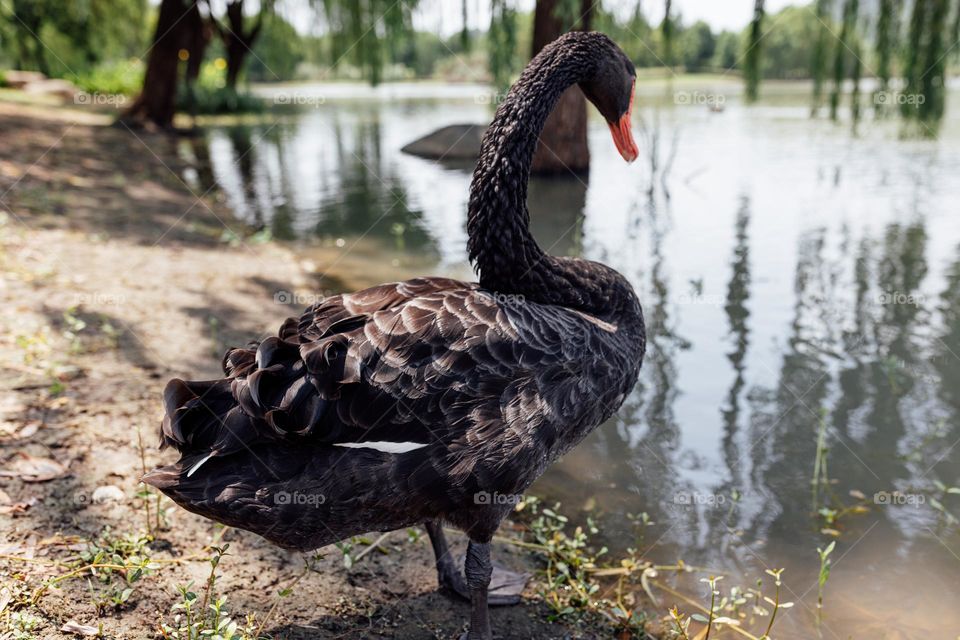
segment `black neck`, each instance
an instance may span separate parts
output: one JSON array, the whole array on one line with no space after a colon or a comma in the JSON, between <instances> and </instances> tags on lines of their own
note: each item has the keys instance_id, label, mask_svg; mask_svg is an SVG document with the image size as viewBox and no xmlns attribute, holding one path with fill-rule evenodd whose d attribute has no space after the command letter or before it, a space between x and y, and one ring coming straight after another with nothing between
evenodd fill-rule
<instances>
[{"instance_id":1,"label":"black neck","mask_svg":"<svg viewBox=\"0 0 960 640\"><path fill-rule=\"evenodd\" d=\"M589 33L571 33L545 47L528 66L499 107L493 121L484 136L478 161L471 184L468 214L469 256L478 271L481 287L501 293L518 294L538 302L568 306L595 313L609 307L613 276L619 275L610 269L587 261L551 257L544 253L530 233L526 196L531 164L544 123L561 95L570 86L590 77L596 67L596 52L591 45Z\"/></svg>"}]
</instances>

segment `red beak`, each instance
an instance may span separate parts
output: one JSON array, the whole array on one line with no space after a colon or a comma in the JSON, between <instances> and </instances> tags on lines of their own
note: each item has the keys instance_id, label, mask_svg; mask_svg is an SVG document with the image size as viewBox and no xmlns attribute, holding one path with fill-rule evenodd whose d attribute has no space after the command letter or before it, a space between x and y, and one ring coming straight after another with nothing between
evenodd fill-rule
<instances>
[{"instance_id":1,"label":"red beak","mask_svg":"<svg viewBox=\"0 0 960 640\"><path fill-rule=\"evenodd\" d=\"M626 113L624 113L616 123L608 122L609 127L615 144L622 157L629 163L635 161L639 154L639 150L632 133L631 117L635 84L635 79L634 84L631 89L631 99L629 107Z\"/></svg>"}]
</instances>

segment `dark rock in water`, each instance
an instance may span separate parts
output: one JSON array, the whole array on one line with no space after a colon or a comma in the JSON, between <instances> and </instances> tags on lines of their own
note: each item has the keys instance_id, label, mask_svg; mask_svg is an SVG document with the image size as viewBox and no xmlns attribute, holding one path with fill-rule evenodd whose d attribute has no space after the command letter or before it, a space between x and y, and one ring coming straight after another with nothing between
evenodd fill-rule
<instances>
[{"instance_id":1,"label":"dark rock in water","mask_svg":"<svg viewBox=\"0 0 960 640\"><path fill-rule=\"evenodd\" d=\"M408 144L402 148L403 152L425 158L451 160L475 160L479 156L481 140L487 126L472 124L458 124L444 127L433 132Z\"/></svg>"}]
</instances>

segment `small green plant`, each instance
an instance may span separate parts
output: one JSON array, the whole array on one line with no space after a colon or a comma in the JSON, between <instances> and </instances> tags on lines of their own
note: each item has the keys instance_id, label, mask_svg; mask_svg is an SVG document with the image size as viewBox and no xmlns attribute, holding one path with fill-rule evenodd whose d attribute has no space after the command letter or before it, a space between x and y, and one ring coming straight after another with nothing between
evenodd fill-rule
<instances>
[{"instance_id":1,"label":"small green plant","mask_svg":"<svg viewBox=\"0 0 960 640\"><path fill-rule=\"evenodd\" d=\"M643 612L636 608L634 595L627 590L632 581L640 581L643 589L650 593L646 578L650 564L641 560L636 549L629 549L626 556L619 561L619 566L599 567L600 561L608 552L607 547L594 548L589 539L599 531L593 519L588 517L584 526L575 527L572 532L566 531L570 520L559 512L559 503L547 508L536 497L527 497L517 505L517 512L528 518L526 547L538 550L542 555L545 565L542 575L540 594L551 609L550 620L593 618L614 628L615 635L636 635L643 638L646 618ZM605 589L602 578L616 576L616 581Z\"/></svg>"},{"instance_id":2,"label":"small green plant","mask_svg":"<svg viewBox=\"0 0 960 640\"><path fill-rule=\"evenodd\" d=\"M701 579L701 583L705 583L709 586L710 594L710 604L708 617L704 618L701 614L695 614L691 617L706 624L705 640L709 640L710 635L714 621L716 610L716 598L720 593L716 586L717 582L722 579L722 576L716 577L711 575L710 577Z\"/></svg>"},{"instance_id":3,"label":"small green plant","mask_svg":"<svg viewBox=\"0 0 960 640\"><path fill-rule=\"evenodd\" d=\"M62 315L64 324L63 336L68 341L70 353L75 355L83 352L82 332L87 328L87 322L77 315L78 311L77 307L70 307L64 311Z\"/></svg>"},{"instance_id":4,"label":"small green plant","mask_svg":"<svg viewBox=\"0 0 960 640\"><path fill-rule=\"evenodd\" d=\"M673 606L669 612L672 620L676 626L679 637L685 640L689 640L689 635L688 635L691 618L681 614L677 606Z\"/></svg>"},{"instance_id":5,"label":"small green plant","mask_svg":"<svg viewBox=\"0 0 960 640\"><path fill-rule=\"evenodd\" d=\"M166 512L161 508L162 494L146 483L140 482L136 496L141 500L144 510L146 529L148 536L155 536L161 529L167 527ZM137 445L141 463L141 474L145 475L147 471L145 452L140 425L137 424ZM155 519L151 519L151 503L155 503Z\"/></svg>"},{"instance_id":6,"label":"small green plant","mask_svg":"<svg viewBox=\"0 0 960 640\"><path fill-rule=\"evenodd\" d=\"M231 247L240 247L246 245L261 245L270 243L274 239L270 227L264 227L262 229L242 235L235 231L230 229L224 229L220 236L219 241Z\"/></svg>"},{"instance_id":7,"label":"small green plant","mask_svg":"<svg viewBox=\"0 0 960 640\"><path fill-rule=\"evenodd\" d=\"M836 541L831 541L829 545L822 549L818 547L817 551L820 563L818 579L817 619L818 625L822 619L823 597L824 589L830 574L832 562L829 558L835 547Z\"/></svg>"},{"instance_id":8,"label":"small green plant","mask_svg":"<svg viewBox=\"0 0 960 640\"><path fill-rule=\"evenodd\" d=\"M764 597L764 601L771 605L772 609L769 622L761 640L770 640L770 636L777 614L780 609L787 609L793 606L793 602L780 603L780 590L782 583L781 576L784 570L783 568L775 570L767 570L766 573L772 576L775 582L775 595L773 600L768 597Z\"/></svg>"},{"instance_id":9,"label":"small green plant","mask_svg":"<svg viewBox=\"0 0 960 640\"><path fill-rule=\"evenodd\" d=\"M42 619L25 611L14 611L10 616L10 628L12 640L33 640L37 637L32 633L39 629L43 623Z\"/></svg>"},{"instance_id":10,"label":"small green plant","mask_svg":"<svg viewBox=\"0 0 960 640\"><path fill-rule=\"evenodd\" d=\"M33 592L31 603L36 604L48 590L71 578L85 576L97 608L102 611L110 606L121 608L126 605L134 591L136 583L144 576L155 571L157 567L149 555L148 545L153 539L141 533L130 533L114 537L108 526L96 541L91 541L68 565L72 570L47 580Z\"/></svg>"},{"instance_id":11,"label":"small green plant","mask_svg":"<svg viewBox=\"0 0 960 640\"><path fill-rule=\"evenodd\" d=\"M642 512L639 514L626 513L627 519L631 522L636 532L636 544L641 547L645 539L648 528L656 524L651 518L647 512Z\"/></svg>"},{"instance_id":12,"label":"small green plant","mask_svg":"<svg viewBox=\"0 0 960 640\"><path fill-rule=\"evenodd\" d=\"M206 608L197 605L198 594L191 590L192 583L176 587L181 598L171 609L174 615L172 624L161 622L160 627L161 637L173 640L248 640L255 638L252 618L248 617L242 627L230 616L225 607L227 600L226 596L217 598Z\"/></svg>"},{"instance_id":13,"label":"small green plant","mask_svg":"<svg viewBox=\"0 0 960 640\"><path fill-rule=\"evenodd\" d=\"M927 500L932 508L939 512L945 520L948 526L952 526L960 523L960 520L950 511L945 507L944 503L950 495L960 495L960 487L948 486L938 480L934 480L934 484L939 494L939 497L929 496Z\"/></svg>"},{"instance_id":14,"label":"small green plant","mask_svg":"<svg viewBox=\"0 0 960 640\"><path fill-rule=\"evenodd\" d=\"M212 547L214 554L209 558L210 572L204 586L202 597L192 590L192 582L185 585L178 585L179 600L170 608L173 615L172 623L160 622L160 632L162 637L172 640L252 640L258 636L252 616L248 616L242 626L226 610L227 597L216 595L217 570L222 559L226 554L229 544L222 547Z\"/></svg>"},{"instance_id":15,"label":"small green plant","mask_svg":"<svg viewBox=\"0 0 960 640\"><path fill-rule=\"evenodd\" d=\"M818 431L812 482L813 490L813 510L818 511L820 504L820 497L819 493L821 486L829 487L829 475L827 469L827 455L829 450L826 444L826 433L827 427L826 414L825 410L821 410L818 426Z\"/></svg>"}]
</instances>

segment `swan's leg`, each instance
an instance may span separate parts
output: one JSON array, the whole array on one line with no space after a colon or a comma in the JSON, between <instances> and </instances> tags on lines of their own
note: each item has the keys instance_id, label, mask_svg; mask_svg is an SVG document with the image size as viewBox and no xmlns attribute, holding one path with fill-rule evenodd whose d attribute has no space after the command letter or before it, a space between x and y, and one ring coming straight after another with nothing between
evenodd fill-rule
<instances>
[{"instance_id":1,"label":"swan's leg","mask_svg":"<svg viewBox=\"0 0 960 640\"><path fill-rule=\"evenodd\" d=\"M459 568L450 553L442 526L439 521L429 520L424 523L427 531L435 554L439 586L461 595L464 599L469 599L469 591Z\"/></svg>"},{"instance_id":2,"label":"swan's leg","mask_svg":"<svg viewBox=\"0 0 960 640\"><path fill-rule=\"evenodd\" d=\"M464 579L460 563L456 562L451 554L440 521L429 520L424 523L435 554L439 587L452 591L467 600L471 599L470 590ZM521 595L530 577L529 574L512 572L500 566L493 565L491 583L488 592L488 601L491 606L517 605L521 600Z\"/></svg>"},{"instance_id":3,"label":"swan's leg","mask_svg":"<svg viewBox=\"0 0 960 640\"><path fill-rule=\"evenodd\" d=\"M466 581L469 589L471 605L470 627L465 640L492 640L492 633L489 620L488 601L488 589L493 571L490 556L489 543L477 543L472 540L469 542L465 564Z\"/></svg>"}]
</instances>

